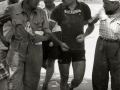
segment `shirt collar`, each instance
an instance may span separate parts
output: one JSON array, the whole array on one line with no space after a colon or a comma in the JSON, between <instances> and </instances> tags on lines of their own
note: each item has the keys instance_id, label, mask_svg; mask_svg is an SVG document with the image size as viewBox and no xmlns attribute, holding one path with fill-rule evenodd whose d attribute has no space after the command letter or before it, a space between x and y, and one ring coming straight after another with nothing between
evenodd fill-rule
<instances>
[{"instance_id":1,"label":"shirt collar","mask_svg":"<svg viewBox=\"0 0 120 90\"><path fill-rule=\"evenodd\" d=\"M26 13L24 12L26 12L23 7L23 2L25 1L23 1L19 3L18 4L16 8L17 8L16 14ZM33 10L33 13L37 13L37 8Z\"/></svg>"}]
</instances>

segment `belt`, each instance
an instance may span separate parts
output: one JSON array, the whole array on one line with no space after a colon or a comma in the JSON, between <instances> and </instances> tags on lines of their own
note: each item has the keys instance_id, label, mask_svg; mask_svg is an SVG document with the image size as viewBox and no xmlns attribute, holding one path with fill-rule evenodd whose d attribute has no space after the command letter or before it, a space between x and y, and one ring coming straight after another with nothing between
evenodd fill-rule
<instances>
[{"instance_id":1,"label":"belt","mask_svg":"<svg viewBox=\"0 0 120 90\"><path fill-rule=\"evenodd\" d=\"M114 42L112 43L116 42L120 42L120 40L118 39L115 40L113 39L104 38L100 36L99 38L102 40L106 41L107 42Z\"/></svg>"},{"instance_id":2,"label":"belt","mask_svg":"<svg viewBox=\"0 0 120 90\"><path fill-rule=\"evenodd\" d=\"M99 38L103 40L103 41L115 43L119 43L117 44L119 45L117 50L114 56L116 56L117 55L120 48L120 39L115 40L113 39L109 39L103 38L100 36ZM102 47L102 44L101 45ZM100 47L100 49L101 49L101 48Z\"/></svg>"}]
</instances>

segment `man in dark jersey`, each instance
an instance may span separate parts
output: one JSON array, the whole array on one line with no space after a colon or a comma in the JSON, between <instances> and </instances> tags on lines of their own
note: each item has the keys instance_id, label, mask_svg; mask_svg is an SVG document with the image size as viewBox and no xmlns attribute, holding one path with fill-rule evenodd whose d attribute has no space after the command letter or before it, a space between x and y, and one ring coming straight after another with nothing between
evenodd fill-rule
<instances>
[{"instance_id":1,"label":"man in dark jersey","mask_svg":"<svg viewBox=\"0 0 120 90\"><path fill-rule=\"evenodd\" d=\"M84 41L85 37L90 34L93 31L94 27L94 26L91 22L90 24L91 14L90 8L86 4L82 2L78 2L77 0L62 0L62 3L56 7L53 11L51 15L51 19L52 19L51 23L54 27L55 22L56 24L56 21L61 28L62 32L62 39L61 37L63 43L68 47L64 48L61 48L60 54L59 56L60 60L58 61L59 65L60 73L61 77L60 88L62 90L73 90L75 88L82 82L85 70L85 56ZM70 82L72 83L68 85L69 72L70 64L72 62L73 71L74 79ZM83 29L85 24L88 24L85 34Z\"/></svg>"}]
</instances>

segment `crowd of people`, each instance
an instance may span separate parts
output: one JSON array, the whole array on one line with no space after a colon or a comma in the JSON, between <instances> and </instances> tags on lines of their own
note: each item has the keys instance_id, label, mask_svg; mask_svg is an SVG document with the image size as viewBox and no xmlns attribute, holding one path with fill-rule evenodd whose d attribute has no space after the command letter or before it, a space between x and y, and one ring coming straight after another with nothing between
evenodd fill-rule
<instances>
[{"instance_id":1,"label":"crowd of people","mask_svg":"<svg viewBox=\"0 0 120 90\"><path fill-rule=\"evenodd\" d=\"M96 46L93 69L92 78L92 82L93 90L108 90L109 73L110 71L111 79L111 90L120 90L120 5L119 0L103 0L103 7L99 10L97 14L91 17L91 11L88 5L83 2L79 2L76 0L64 0L57 6L55 6L54 0L44 0L45 6L46 7L42 8L38 7L40 0L7 0L7 8L1 13L0 18L0 90L37 90L40 78L41 70L42 67L46 69L46 74L42 89L43 90L47 90L49 89L48 85L51 78L54 72L54 66L55 60L58 60L59 69L60 73L60 90L73 90L80 85L83 79L85 71L86 64L85 51L85 45L84 41L87 36L93 32L94 28L94 24L98 21L100 21L99 28L99 35ZM72 62L73 74L73 79L68 85L69 73L69 69ZM85 31L84 33L84 25L88 25Z\"/></svg>"}]
</instances>

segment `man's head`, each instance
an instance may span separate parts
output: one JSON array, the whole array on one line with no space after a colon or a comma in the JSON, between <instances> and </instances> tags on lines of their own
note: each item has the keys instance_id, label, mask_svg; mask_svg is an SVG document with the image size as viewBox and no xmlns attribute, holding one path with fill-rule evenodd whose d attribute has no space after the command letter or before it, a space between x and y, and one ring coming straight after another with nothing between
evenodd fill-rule
<instances>
[{"instance_id":1,"label":"man's head","mask_svg":"<svg viewBox=\"0 0 120 90\"><path fill-rule=\"evenodd\" d=\"M45 6L47 8L51 8L55 6L54 4L54 0L44 0Z\"/></svg>"},{"instance_id":2,"label":"man's head","mask_svg":"<svg viewBox=\"0 0 120 90\"><path fill-rule=\"evenodd\" d=\"M69 5L77 1L75 0L62 0L63 4L68 6Z\"/></svg>"},{"instance_id":3,"label":"man's head","mask_svg":"<svg viewBox=\"0 0 120 90\"><path fill-rule=\"evenodd\" d=\"M103 4L106 14L110 15L115 13L114 12L119 8L119 0L103 0L104 6Z\"/></svg>"},{"instance_id":4,"label":"man's head","mask_svg":"<svg viewBox=\"0 0 120 90\"><path fill-rule=\"evenodd\" d=\"M36 8L38 5L40 1L41 0L23 0L32 8Z\"/></svg>"}]
</instances>

